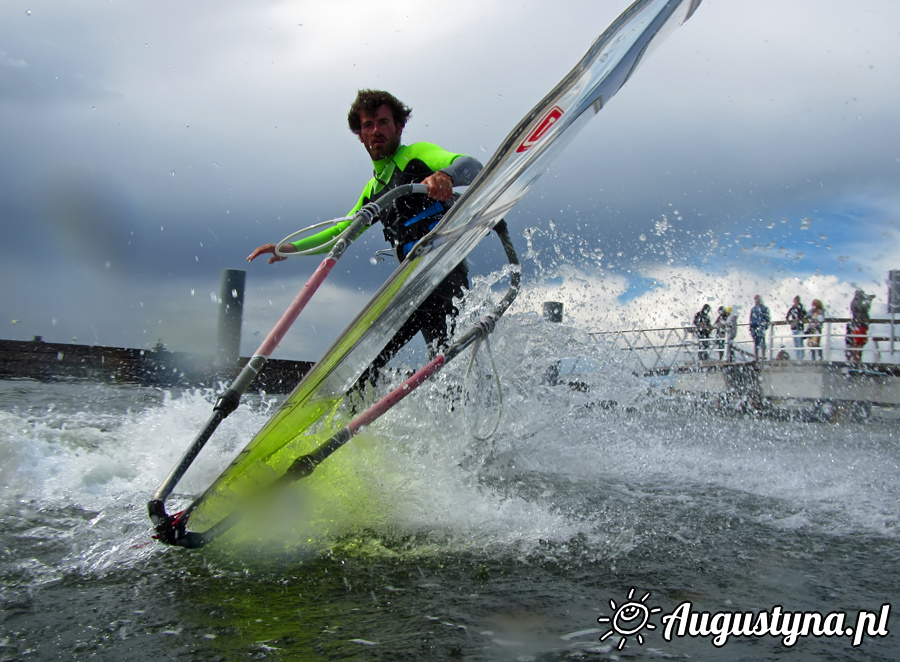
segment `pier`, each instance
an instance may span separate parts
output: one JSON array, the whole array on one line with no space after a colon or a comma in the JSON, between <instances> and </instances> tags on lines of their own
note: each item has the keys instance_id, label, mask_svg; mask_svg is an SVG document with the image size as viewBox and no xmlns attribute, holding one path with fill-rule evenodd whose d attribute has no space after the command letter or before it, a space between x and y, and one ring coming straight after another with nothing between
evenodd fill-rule
<instances>
[{"instance_id":1,"label":"pier","mask_svg":"<svg viewBox=\"0 0 900 662\"><path fill-rule=\"evenodd\" d=\"M0 379L24 378L45 381L77 380L162 387L216 387L221 382L230 382L247 362L246 357L223 362L218 356L169 351L159 343L153 350L61 343L47 343L37 338L31 341L0 340ZM285 393L290 391L312 366L311 362L270 359L252 384L253 389L270 393Z\"/></svg>"},{"instance_id":2,"label":"pier","mask_svg":"<svg viewBox=\"0 0 900 662\"><path fill-rule=\"evenodd\" d=\"M896 336L894 319L872 319L867 341L856 361L848 359L846 318L827 318L821 340L822 360L811 360L810 347L795 348L793 335L787 322L774 321L768 332L765 360L754 361L752 339L740 329L734 343L729 347L724 339L698 339L693 326L592 333L594 341L631 353L639 372L648 377L663 378L673 393L742 409L817 412L828 418L849 410L867 412L873 407L900 408L900 337Z\"/></svg>"}]
</instances>

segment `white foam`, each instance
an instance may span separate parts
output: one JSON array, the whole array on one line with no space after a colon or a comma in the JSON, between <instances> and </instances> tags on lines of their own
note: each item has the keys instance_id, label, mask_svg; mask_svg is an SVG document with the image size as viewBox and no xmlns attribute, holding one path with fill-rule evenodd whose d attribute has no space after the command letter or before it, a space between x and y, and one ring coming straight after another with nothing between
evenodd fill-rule
<instances>
[{"instance_id":1,"label":"white foam","mask_svg":"<svg viewBox=\"0 0 900 662\"><path fill-rule=\"evenodd\" d=\"M504 318L493 338L493 352L503 387L503 417L492 442L476 442L468 431L457 389L464 375L465 356L365 431L365 442L379 449L357 467L360 478L379 504L378 517L364 520L373 536L419 536L442 549L503 549L514 554L529 554L549 542L560 546L579 537L600 556L612 557L635 547L634 529L648 503L657 509L698 507L724 513L735 512L772 528L896 536L900 530L896 507L900 493L895 424L844 423L839 425L722 418L711 414L660 411L646 394L646 385L615 352L596 345L582 334L528 315ZM34 407L47 385L19 386L21 403L0 413L0 485L4 516L21 523L31 536L68 537L67 563L92 572L146 557L155 547L137 547L150 539L146 503L212 413L213 393L192 391L147 398L148 390L94 387L95 402L85 404L79 384L52 386L58 405ZM170 500L183 501L205 489L267 420L272 405L243 405L222 424ZM600 368L579 377L590 384L586 393L540 383L545 367L572 355L588 357ZM608 410L591 404L610 399L619 403ZM109 394L122 404L102 406ZM363 524L351 519L348 528Z\"/></svg>"}]
</instances>

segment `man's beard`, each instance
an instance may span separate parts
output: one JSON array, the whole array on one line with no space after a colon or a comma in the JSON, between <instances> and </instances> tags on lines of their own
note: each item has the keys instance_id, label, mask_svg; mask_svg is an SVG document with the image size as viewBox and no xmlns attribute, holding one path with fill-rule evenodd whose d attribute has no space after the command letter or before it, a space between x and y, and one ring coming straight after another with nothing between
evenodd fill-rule
<instances>
[{"instance_id":1,"label":"man's beard","mask_svg":"<svg viewBox=\"0 0 900 662\"><path fill-rule=\"evenodd\" d=\"M397 137L392 140L389 140L382 145L376 146L365 145L372 161L375 161L383 159L393 155L399 147L400 143L399 137Z\"/></svg>"}]
</instances>

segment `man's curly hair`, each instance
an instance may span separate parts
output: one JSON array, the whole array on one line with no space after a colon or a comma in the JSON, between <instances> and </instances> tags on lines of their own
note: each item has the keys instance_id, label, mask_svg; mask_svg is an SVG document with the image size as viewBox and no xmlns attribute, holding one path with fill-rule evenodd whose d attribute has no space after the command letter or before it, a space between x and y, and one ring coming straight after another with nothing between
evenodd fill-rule
<instances>
[{"instance_id":1,"label":"man's curly hair","mask_svg":"<svg viewBox=\"0 0 900 662\"><path fill-rule=\"evenodd\" d=\"M361 130L360 112L365 111L374 115L381 106L385 105L390 108L395 124L402 129L411 115L412 110L391 94L385 91L377 90L359 90L356 98L352 105L348 114L348 122L350 129L354 134L359 135Z\"/></svg>"}]
</instances>

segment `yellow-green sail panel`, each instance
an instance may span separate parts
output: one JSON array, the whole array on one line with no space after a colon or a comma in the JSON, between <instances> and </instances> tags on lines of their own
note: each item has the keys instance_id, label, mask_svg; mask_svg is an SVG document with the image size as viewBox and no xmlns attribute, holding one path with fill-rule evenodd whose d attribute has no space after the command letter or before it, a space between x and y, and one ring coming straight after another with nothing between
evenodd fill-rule
<instances>
[{"instance_id":1,"label":"yellow-green sail panel","mask_svg":"<svg viewBox=\"0 0 900 662\"><path fill-rule=\"evenodd\" d=\"M203 531L227 516L237 507L281 476L296 458L312 451L348 422L341 414L340 406L344 392L328 392L323 386L324 379L348 356L396 295L401 286L414 271L417 260L404 265L341 336L332 347L288 396L254 438L191 507L190 530ZM342 473L341 462L328 462L318 469L310 482L320 485L348 478ZM369 364L363 361L355 372L360 374Z\"/></svg>"}]
</instances>

